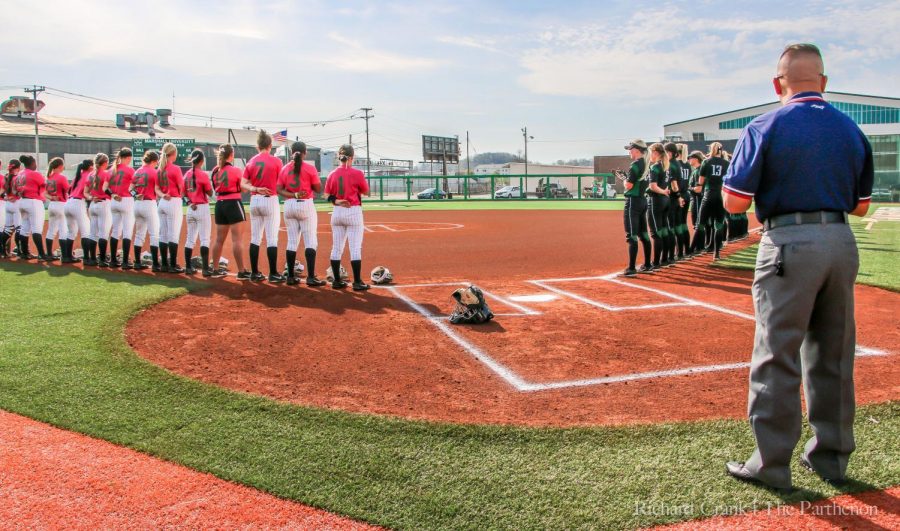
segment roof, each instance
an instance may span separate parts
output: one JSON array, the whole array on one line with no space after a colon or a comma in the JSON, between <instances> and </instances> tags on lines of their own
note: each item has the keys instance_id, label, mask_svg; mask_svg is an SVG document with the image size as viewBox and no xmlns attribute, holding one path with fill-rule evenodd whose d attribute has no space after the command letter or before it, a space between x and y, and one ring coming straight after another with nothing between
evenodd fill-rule
<instances>
[{"instance_id":1,"label":"roof","mask_svg":"<svg viewBox=\"0 0 900 531\"><path fill-rule=\"evenodd\" d=\"M129 140L137 138L150 138L145 127L134 130L116 127L115 121L51 116L41 113L39 117L40 137L50 137L80 139ZM156 133L154 138L167 139L194 139L197 144L220 144L228 142L228 129L180 125L174 124L165 128L157 124L153 127ZM0 135L34 136L34 120L30 117L0 116ZM238 144L247 145L255 145L258 131L236 128L232 130Z\"/></svg>"},{"instance_id":2,"label":"roof","mask_svg":"<svg viewBox=\"0 0 900 531\"><path fill-rule=\"evenodd\" d=\"M778 104L778 101L775 101L752 106L704 116L670 123L663 126L666 127L694 121L746 111ZM824 95L832 95L847 96L893 100L900 102L900 98L851 93L832 91L826 91Z\"/></svg>"}]
</instances>

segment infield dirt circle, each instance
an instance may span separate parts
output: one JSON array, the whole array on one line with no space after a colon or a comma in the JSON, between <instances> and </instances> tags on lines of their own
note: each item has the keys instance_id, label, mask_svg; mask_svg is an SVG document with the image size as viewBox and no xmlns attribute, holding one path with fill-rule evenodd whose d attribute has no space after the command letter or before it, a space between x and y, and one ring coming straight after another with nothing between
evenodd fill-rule
<instances>
[{"instance_id":1,"label":"infield dirt circle","mask_svg":"<svg viewBox=\"0 0 900 531\"><path fill-rule=\"evenodd\" d=\"M754 329L750 291L752 273L711 267L708 255L652 275L627 280L610 275L623 269L626 256L621 212L571 211L434 211L386 212L367 210L363 270L384 264L394 272L396 287L359 293L228 280L197 280L209 286L141 312L127 327L128 341L141 356L175 373L225 387L306 405L437 421L558 426L643 423L746 416L747 370ZM856 308L860 354L856 362L857 402L866 403L900 398L900 367L895 358L900 336L896 323L900 294L858 285ZM449 293L470 281L487 291L496 320L480 326L450 326L444 317L454 308ZM323 277L331 247L327 212L319 214L318 274ZM727 253L753 242L729 244ZM284 261L284 237L278 263Z\"/></svg>"}]
</instances>

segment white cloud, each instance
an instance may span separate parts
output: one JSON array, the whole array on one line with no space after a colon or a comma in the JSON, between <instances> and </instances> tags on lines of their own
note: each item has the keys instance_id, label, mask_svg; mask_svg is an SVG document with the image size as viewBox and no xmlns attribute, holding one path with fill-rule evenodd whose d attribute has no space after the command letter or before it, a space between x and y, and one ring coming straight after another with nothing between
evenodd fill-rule
<instances>
[{"instance_id":1,"label":"white cloud","mask_svg":"<svg viewBox=\"0 0 900 531\"><path fill-rule=\"evenodd\" d=\"M332 31L327 38L344 47L326 62L338 69L356 72L391 72L434 68L441 63L437 60L421 57L403 55L376 49Z\"/></svg>"},{"instance_id":2,"label":"white cloud","mask_svg":"<svg viewBox=\"0 0 900 531\"><path fill-rule=\"evenodd\" d=\"M822 42L829 74L844 77L861 75L881 61L895 60L900 52L900 39L896 38L896 27L900 26L900 4L875 5L861 4L817 9L814 14L785 17L781 14L751 18L738 14L709 17L685 12L670 6L649 19L643 13L626 20L552 28L535 35L535 46L525 51L518 60L525 71L518 80L528 89L537 94L589 97L627 102L640 102L662 98L727 100L737 91L765 85L774 70L778 52L786 43L806 40ZM892 90L882 84L865 90Z\"/></svg>"},{"instance_id":3,"label":"white cloud","mask_svg":"<svg viewBox=\"0 0 900 531\"><path fill-rule=\"evenodd\" d=\"M499 49L495 40L487 38L479 38L467 36L451 36L447 35L437 37L435 41L445 44L487 51L494 53L506 54L508 53Z\"/></svg>"}]
</instances>

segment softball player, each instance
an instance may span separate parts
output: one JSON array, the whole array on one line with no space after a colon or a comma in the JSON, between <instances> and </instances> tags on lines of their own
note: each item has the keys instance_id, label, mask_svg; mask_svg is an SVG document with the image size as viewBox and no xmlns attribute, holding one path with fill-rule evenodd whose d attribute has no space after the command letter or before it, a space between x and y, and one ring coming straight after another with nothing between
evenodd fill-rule
<instances>
[{"instance_id":1,"label":"softball player","mask_svg":"<svg viewBox=\"0 0 900 531\"><path fill-rule=\"evenodd\" d=\"M699 221L692 247L696 253L704 241L707 222L711 221L713 225L713 231L712 240L715 260L720 259L720 250L722 245L725 215L722 199L722 180L728 169L729 163L722 156L722 145L714 141L710 146L709 156L701 166L699 174L699 184L704 186L704 190L699 215Z\"/></svg>"},{"instance_id":2,"label":"softball player","mask_svg":"<svg viewBox=\"0 0 900 531\"><path fill-rule=\"evenodd\" d=\"M135 222L134 213L134 199L131 195L130 191L135 172L132 166L132 151L128 148L121 148L117 154L107 187L107 191L111 197L110 205L112 218L112 226L110 238L111 258L111 266L126 269L132 269L132 265L129 259ZM118 260L118 247L120 240L122 244L123 256L121 264Z\"/></svg>"},{"instance_id":3,"label":"softball player","mask_svg":"<svg viewBox=\"0 0 900 531\"><path fill-rule=\"evenodd\" d=\"M159 155L154 151L150 150L145 152L142 159L143 165L135 173L131 186L130 193L134 196L135 209L134 253L135 257L134 270L144 270L149 268L141 262L142 249L149 231L150 247L153 272L161 272L159 260L159 220L156 202L158 186L158 177L157 166L159 162Z\"/></svg>"},{"instance_id":4,"label":"softball player","mask_svg":"<svg viewBox=\"0 0 900 531\"><path fill-rule=\"evenodd\" d=\"M3 213L4 217L4 224L0 233L0 249L5 257L9 258L11 254L18 254L20 247L19 233L20 221L20 217L17 204L18 198L14 185L15 176L19 171L21 164L18 160L12 160L8 162L7 173L2 180L2 194L5 199L5 204ZM10 250L11 243L14 239L15 245L14 250Z\"/></svg>"},{"instance_id":5,"label":"softball player","mask_svg":"<svg viewBox=\"0 0 900 531\"><path fill-rule=\"evenodd\" d=\"M87 184L84 190L85 199L91 202L89 209L90 227L89 238L90 259L83 262L87 266L109 267L107 252L108 237L111 229L111 215L109 201L110 197L107 191L110 174L106 169L110 161L106 154L98 153L94 159L94 171L89 175ZM99 244L99 259L96 251Z\"/></svg>"},{"instance_id":6,"label":"softball player","mask_svg":"<svg viewBox=\"0 0 900 531\"><path fill-rule=\"evenodd\" d=\"M650 238L647 231L647 202L645 196L648 182L646 176L649 169L647 162L647 147L645 141L637 139L624 146L629 152L632 161L624 184L625 190L624 226L628 245L629 259L629 264L623 274L626 278L636 276L639 270L635 269L638 250L638 240L642 243L644 258L644 262L639 272L652 273Z\"/></svg>"},{"instance_id":7,"label":"softball player","mask_svg":"<svg viewBox=\"0 0 900 531\"><path fill-rule=\"evenodd\" d=\"M702 152L698 151L693 151L688 158L688 162L691 168L689 187L691 191L691 202L690 206L691 216L691 223L696 233L699 222L699 209L702 196L703 187L699 182L699 172L701 165L705 158ZM688 247L688 253L692 256L696 253L690 244Z\"/></svg>"},{"instance_id":8,"label":"softball player","mask_svg":"<svg viewBox=\"0 0 900 531\"><path fill-rule=\"evenodd\" d=\"M71 263L82 261L74 257L74 242L77 235L81 237L80 243L84 257L88 258L89 239L88 238L90 227L84 193L88 181L87 176L93 167L93 160L86 159L77 166L75 178L69 188L69 196L66 202L64 210L67 227L67 237L66 244L69 250Z\"/></svg>"},{"instance_id":9,"label":"softball player","mask_svg":"<svg viewBox=\"0 0 900 531\"><path fill-rule=\"evenodd\" d=\"M259 252L262 236L266 238L268 260L270 273L268 279L270 283L283 283L285 279L277 270L277 256L278 234L280 227L279 205L276 187L278 178L283 166L281 160L271 155L272 137L262 129L257 138L258 154L249 160L243 171L242 188L251 193L250 213L251 217L251 240L249 248L252 281L265 281L265 276L258 271Z\"/></svg>"},{"instance_id":10,"label":"softball player","mask_svg":"<svg viewBox=\"0 0 900 531\"><path fill-rule=\"evenodd\" d=\"M679 147L675 144L670 142L663 145L669 162L669 168L666 176L668 189L670 193L668 214L667 219L669 227L669 232L664 251L664 263L671 265L675 263L676 252L680 238L678 229L681 207L684 200L681 194L683 188L680 185L682 168L679 159Z\"/></svg>"},{"instance_id":11,"label":"softball player","mask_svg":"<svg viewBox=\"0 0 900 531\"><path fill-rule=\"evenodd\" d=\"M45 218L44 204L46 185L46 178L35 170L37 165L33 156L23 155L19 158L25 168L16 177L15 185L19 196L18 206L22 221L21 238L24 243L26 259L30 259L28 248L28 237L30 234L38 250L37 260L42 261L47 261L47 257L44 251L43 233Z\"/></svg>"},{"instance_id":12,"label":"softball player","mask_svg":"<svg viewBox=\"0 0 900 531\"><path fill-rule=\"evenodd\" d=\"M46 253L50 261L57 260L53 253L53 241L58 236L63 263L71 263L69 251L67 244L67 227L65 217L65 203L67 199L69 187L68 181L62 172L64 168L64 162L62 158L56 157L49 162L46 183L46 193L49 204L48 210L49 218L47 233L45 237Z\"/></svg>"},{"instance_id":13,"label":"softball player","mask_svg":"<svg viewBox=\"0 0 900 531\"><path fill-rule=\"evenodd\" d=\"M342 145L339 151L340 166L329 174L325 188L328 199L335 207L331 217L333 244L331 255L331 265L334 276L332 286L335 290L345 288L347 284L340 278L341 258L345 244L349 240L351 263L354 277L353 290L362 291L370 288L361 278L361 263L364 223L361 202L361 195L369 193L369 188L363 172L352 167L354 152L352 145Z\"/></svg>"},{"instance_id":14,"label":"softball player","mask_svg":"<svg viewBox=\"0 0 900 531\"><path fill-rule=\"evenodd\" d=\"M213 192L208 174L201 169L204 164L204 156L202 150L196 149L191 154L192 169L185 174L185 194L189 201L189 207L187 211L187 236L184 249L185 267L186 274L193 274L197 271L192 267L191 260L194 245L199 237L201 248L202 272L203 276L208 277L212 275L209 262L209 251L211 223L209 200Z\"/></svg>"},{"instance_id":15,"label":"softball player","mask_svg":"<svg viewBox=\"0 0 900 531\"><path fill-rule=\"evenodd\" d=\"M666 175L669 167L668 160L663 145L659 143L653 143L649 149L650 170L648 176L649 183L648 190L649 203L648 208L648 222L650 234L653 241L653 268L658 269L672 264L660 262L664 255L663 251L669 234L668 217L669 196L670 191L666 182Z\"/></svg>"},{"instance_id":16,"label":"softball player","mask_svg":"<svg viewBox=\"0 0 900 531\"><path fill-rule=\"evenodd\" d=\"M184 269L177 264L177 254L183 217L182 198L184 194L184 183L182 171L176 163L177 155L177 147L171 143L165 143L161 149L157 185L157 194L160 198L158 206L159 218L159 241L161 268L161 272L178 273L183 273Z\"/></svg>"},{"instance_id":17,"label":"softball player","mask_svg":"<svg viewBox=\"0 0 900 531\"><path fill-rule=\"evenodd\" d=\"M226 237L231 233L233 255L238 268L237 279L242 280L249 280L251 275L244 267L242 243L242 224L245 219L243 206L241 200L242 172L233 166L234 150L230 144L224 144L219 147L217 154L217 166L213 171L211 177L213 187L216 193L215 213L216 237L212 250L213 259L212 264L215 269L212 276L219 278L226 276L228 271L218 267Z\"/></svg>"},{"instance_id":18,"label":"softball player","mask_svg":"<svg viewBox=\"0 0 900 531\"><path fill-rule=\"evenodd\" d=\"M284 198L284 220L287 228L288 238L286 255L287 257L288 285L295 285L300 282L295 275L296 254L301 235L305 245L305 257L307 265L307 285L317 287L327 284L315 276L315 264L317 249L317 215L313 201L313 194L321 192L322 187L320 178L314 166L303 162L307 150L304 142L294 142L292 148L293 160L281 170L277 185L278 194Z\"/></svg>"}]
</instances>

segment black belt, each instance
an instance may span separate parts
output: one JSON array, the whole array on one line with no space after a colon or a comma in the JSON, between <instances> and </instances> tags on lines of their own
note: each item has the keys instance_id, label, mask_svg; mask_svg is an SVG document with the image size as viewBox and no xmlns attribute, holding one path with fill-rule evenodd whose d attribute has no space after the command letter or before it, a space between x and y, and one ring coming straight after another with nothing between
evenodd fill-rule
<instances>
[{"instance_id":1,"label":"black belt","mask_svg":"<svg viewBox=\"0 0 900 531\"><path fill-rule=\"evenodd\" d=\"M822 223L820 224L833 223L848 223L848 216L846 212L823 211L815 212L800 212L775 216L765 220L764 225L765 230L771 230L775 228L793 225L811 224Z\"/></svg>"}]
</instances>

